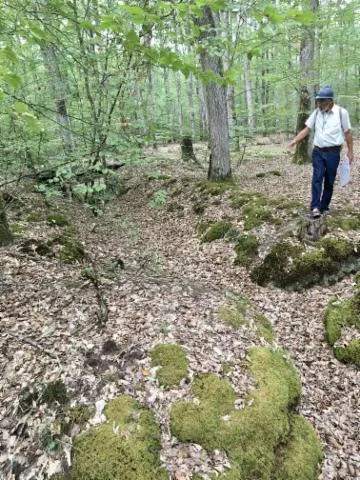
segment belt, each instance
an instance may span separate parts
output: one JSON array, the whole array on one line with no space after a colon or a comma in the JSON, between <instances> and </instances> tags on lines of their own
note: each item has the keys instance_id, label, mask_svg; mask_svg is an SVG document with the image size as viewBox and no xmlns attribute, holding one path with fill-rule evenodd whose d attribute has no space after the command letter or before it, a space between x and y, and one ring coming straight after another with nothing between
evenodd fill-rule
<instances>
[{"instance_id":1,"label":"belt","mask_svg":"<svg viewBox=\"0 0 360 480\"><path fill-rule=\"evenodd\" d=\"M314 149L321 151L327 152L328 151L339 151L341 149L342 145L338 145L338 146L321 147L315 146Z\"/></svg>"}]
</instances>

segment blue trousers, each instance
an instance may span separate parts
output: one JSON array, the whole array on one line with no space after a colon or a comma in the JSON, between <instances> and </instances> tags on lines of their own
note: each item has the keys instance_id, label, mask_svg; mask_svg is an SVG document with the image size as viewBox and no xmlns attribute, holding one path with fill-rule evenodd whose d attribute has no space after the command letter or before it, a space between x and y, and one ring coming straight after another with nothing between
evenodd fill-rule
<instances>
[{"instance_id":1,"label":"blue trousers","mask_svg":"<svg viewBox=\"0 0 360 480\"><path fill-rule=\"evenodd\" d=\"M341 146L337 149L329 151L319 150L318 148L314 147L312 154L313 173L312 182L312 192L311 209L317 208L323 211L328 209L331 201L335 179L340 160L340 154Z\"/></svg>"}]
</instances>

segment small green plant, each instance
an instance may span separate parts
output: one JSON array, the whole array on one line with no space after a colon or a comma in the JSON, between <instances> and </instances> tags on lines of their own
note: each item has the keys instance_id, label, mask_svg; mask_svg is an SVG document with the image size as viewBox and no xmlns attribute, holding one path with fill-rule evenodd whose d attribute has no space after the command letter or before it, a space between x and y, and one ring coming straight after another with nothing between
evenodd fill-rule
<instances>
[{"instance_id":1,"label":"small green plant","mask_svg":"<svg viewBox=\"0 0 360 480\"><path fill-rule=\"evenodd\" d=\"M148 203L148 204L151 208L158 209L162 207L166 202L167 198L167 195L165 190L160 189L160 190L155 191L152 198Z\"/></svg>"}]
</instances>

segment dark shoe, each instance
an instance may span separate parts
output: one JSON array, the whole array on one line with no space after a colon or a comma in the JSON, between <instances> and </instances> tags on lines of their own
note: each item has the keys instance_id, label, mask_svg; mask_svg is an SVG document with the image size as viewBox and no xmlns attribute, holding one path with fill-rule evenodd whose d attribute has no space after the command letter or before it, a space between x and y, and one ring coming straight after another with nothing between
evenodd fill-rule
<instances>
[{"instance_id":1,"label":"dark shoe","mask_svg":"<svg viewBox=\"0 0 360 480\"><path fill-rule=\"evenodd\" d=\"M318 208L314 208L313 210L312 208L311 216L312 214L312 218L319 218L321 215L321 213L319 209Z\"/></svg>"},{"instance_id":2,"label":"dark shoe","mask_svg":"<svg viewBox=\"0 0 360 480\"><path fill-rule=\"evenodd\" d=\"M323 216L330 216L331 214L329 209L324 209L326 210L322 210L321 213Z\"/></svg>"}]
</instances>

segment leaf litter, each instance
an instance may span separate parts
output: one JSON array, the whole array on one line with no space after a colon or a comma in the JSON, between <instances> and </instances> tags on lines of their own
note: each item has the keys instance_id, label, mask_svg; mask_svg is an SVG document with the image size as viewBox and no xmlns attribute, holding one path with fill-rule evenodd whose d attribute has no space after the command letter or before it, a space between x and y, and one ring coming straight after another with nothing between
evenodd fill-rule
<instances>
[{"instance_id":1,"label":"leaf litter","mask_svg":"<svg viewBox=\"0 0 360 480\"><path fill-rule=\"evenodd\" d=\"M300 411L315 427L323 443L326 456L319 480L360 478L359 426L360 412L360 374L356 367L342 364L336 360L324 339L323 314L330 297L350 298L354 281L349 277L332 286L317 286L302 292L285 292L253 285L245 268L234 266L233 245L223 241L201 244L195 230L199 219L193 210L194 184L204 173L177 162L178 150L164 150L167 161L157 161L157 168L176 179L174 190L185 176L191 179L182 183L175 200L183 206L182 213L167 212L166 204L157 210L148 206L148 199L158 186L149 184L148 177L156 165L127 167L123 173L132 187L126 195L108 205L95 224L88 211L63 200L60 208L71 217L84 248L97 261L103 291L109 306L108 319L104 329L98 328L96 318L98 307L96 291L81 274L84 264L65 264L56 259L23 253L19 247L20 240L0 251L0 370L0 468L4 478L42 479L71 466L72 437L84 429L104 421L103 410L106 401L123 393L129 394L153 411L160 426L162 443L161 460L172 479L186 480L195 472L207 479L214 470L220 473L230 466L223 451L206 452L200 445L179 443L171 434L169 427L170 406L178 400L191 398L190 381L198 372L216 372L230 380L238 396L237 408L243 408L246 394L253 385L243 368L248 347L264 343L254 333L250 324L235 330L223 323L218 316L219 307L230 292L246 294L259 311L270 319L274 327L278 345L287 349L300 374L303 386ZM311 167L294 165L283 155L273 159L255 159L235 169L236 179L243 189L304 202L309 193ZM95 413L86 426L73 428L69 435L58 436L58 416L62 406L33 403L26 414L19 409L21 395L26 387L58 380L63 380L68 392L71 406L92 405ZM189 374L177 388L165 389L158 385L155 368L151 367L149 351L160 342L177 343L183 347L189 361ZM243 222L228 205L226 192L220 199L208 199L205 219L229 218L241 232ZM336 208L359 207L359 174L355 168L352 184L346 189L336 188L333 202ZM26 233L26 237L47 238L58 228L39 223ZM114 259L121 259L125 267L108 278L104 273ZM257 172L264 170L280 170L283 176L256 177ZM258 229L264 241L272 230L263 226ZM360 238L357 232L345 232L349 238ZM225 373L224 364L231 365L231 374ZM15 191L16 195L31 197L27 192Z\"/></svg>"}]
</instances>

